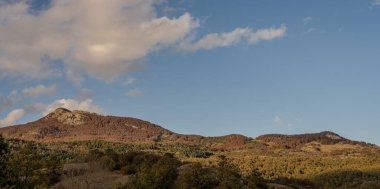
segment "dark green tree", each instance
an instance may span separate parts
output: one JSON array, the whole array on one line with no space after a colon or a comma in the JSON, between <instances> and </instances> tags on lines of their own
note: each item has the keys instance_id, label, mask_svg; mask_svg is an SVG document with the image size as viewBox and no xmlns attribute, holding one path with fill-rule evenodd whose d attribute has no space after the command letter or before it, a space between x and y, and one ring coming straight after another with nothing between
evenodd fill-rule
<instances>
[{"instance_id":1,"label":"dark green tree","mask_svg":"<svg viewBox=\"0 0 380 189\"><path fill-rule=\"evenodd\" d=\"M140 164L137 172L134 176L129 179L127 184L121 188L134 189L169 189L172 185L177 177L177 173L176 169L180 166L181 162L171 154L166 154L161 157L152 166L151 161L147 161Z\"/></svg>"},{"instance_id":2,"label":"dark green tree","mask_svg":"<svg viewBox=\"0 0 380 189\"><path fill-rule=\"evenodd\" d=\"M228 189L232 188L237 189L243 188L242 180L241 177L235 167L228 163L227 158L224 156L219 156L219 161L217 171L217 177L219 181L219 183L217 187L215 188L220 189Z\"/></svg>"},{"instance_id":3,"label":"dark green tree","mask_svg":"<svg viewBox=\"0 0 380 189\"><path fill-rule=\"evenodd\" d=\"M186 165L180 168L181 170L179 171L178 176L175 182L175 188L180 189L209 189L214 188L217 184L217 180L214 178L212 173L206 169L202 167L202 165L198 163L194 164L192 164Z\"/></svg>"},{"instance_id":4,"label":"dark green tree","mask_svg":"<svg viewBox=\"0 0 380 189\"><path fill-rule=\"evenodd\" d=\"M9 147L7 142L0 134L0 187L3 186L5 186L8 180L7 178L6 169L7 171L6 165L8 157L9 151Z\"/></svg>"}]
</instances>

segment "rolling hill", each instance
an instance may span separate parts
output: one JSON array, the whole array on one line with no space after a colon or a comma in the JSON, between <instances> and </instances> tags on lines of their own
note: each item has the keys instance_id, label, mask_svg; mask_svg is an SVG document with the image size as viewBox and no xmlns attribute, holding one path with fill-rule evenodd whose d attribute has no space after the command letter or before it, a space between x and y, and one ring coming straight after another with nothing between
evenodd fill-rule
<instances>
[{"instance_id":1,"label":"rolling hill","mask_svg":"<svg viewBox=\"0 0 380 189\"><path fill-rule=\"evenodd\" d=\"M106 116L88 112L76 110L72 111L63 108L59 108L38 120L29 123L2 128L0 128L0 134L7 138L19 139L28 141L45 142L64 142L81 141L98 140L112 142L135 143L153 143L198 145L215 148L220 148L229 150L259 148L268 148L299 149L312 145L333 145L370 146L376 146L361 142L353 141L342 137L335 133L327 131L319 133L310 134L290 135L271 134L259 136L255 139L242 135L234 134L216 137L206 137L198 135L193 135L179 134L169 130L150 122L134 118L126 117Z\"/></svg>"}]
</instances>

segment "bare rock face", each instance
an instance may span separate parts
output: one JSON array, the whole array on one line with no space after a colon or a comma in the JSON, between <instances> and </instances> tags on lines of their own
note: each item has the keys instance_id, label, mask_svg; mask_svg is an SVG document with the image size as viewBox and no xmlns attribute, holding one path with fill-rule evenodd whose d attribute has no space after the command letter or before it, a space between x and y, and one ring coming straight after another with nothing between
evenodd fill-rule
<instances>
[{"instance_id":1,"label":"bare rock face","mask_svg":"<svg viewBox=\"0 0 380 189\"><path fill-rule=\"evenodd\" d=\"M71 111L67 109L63 108L58 108L53 112L48 114L44 119L49 119L54 118L58 120L60 122L67 125L80 125L85 123L91 120L91 118L86 112L75 110L76 111Z\"/></svg>"},{"instance_id":2,"label":"bare rock face","mask_svg":"<svg viewBox=\"0 0 380 189\"><path fill-rule=\"evenodd\" d=\"M326 132L325 136L328 138L329 138L333 140L339 140L343 139L343 138L336 134L331 132Z\"/></svg>"}]
</instances>

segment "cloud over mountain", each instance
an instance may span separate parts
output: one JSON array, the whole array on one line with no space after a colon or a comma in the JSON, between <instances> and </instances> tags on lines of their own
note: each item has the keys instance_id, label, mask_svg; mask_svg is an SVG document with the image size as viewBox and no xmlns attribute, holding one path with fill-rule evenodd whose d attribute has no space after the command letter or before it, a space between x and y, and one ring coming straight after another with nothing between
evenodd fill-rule
<instances>
[{"instance_id":1,"label":"cloud over mountain","mask_svg":"<svg viewBox=\"0 0 380 189\"><path fill-rule=\"evenodd\" d=\"M175 48L179 46L183 49L191 51L203 49L210 49L228 46L243 40L251 44L266 40L270 40L282 37L286 31L286 27L271 28L254 31L249 28L238 28L229 33L213 33L200 38L200 40L189 43L188 38L199 25L198 20L186 12L176 17L158 16L156 5L162 1L144 0L112 0L108 1L100 0L67 0L63 1L52 0L48 7L34 14L29 10L31 5L24 1L13 1L0 7L0 76L7 77L22 76L28 78L35 78L58 77L64 75L78 85L83 78L79 76L84 73L89 76L104 80L111 80L120 75L139 69L144 58L152 52L168 47Z\"/></svg>"},{"instance_id":2,"label":"cloud over mountain","mask_svg":"<svg viewBox=\"0 0 380 189\"><path fill-rule=\"evenodd\" d=\"M103 113L103 109L99 106L95 104L94 103L92 99L77 100L71 99L59 99L50 104L46 106L45 110L43 111L43 115L45 115L53 111L58 108L65 108L71 110L79 110L97 113Z\"/></svg>"},{"instance_id":3,"label":"cloud over mountain","mask_svg":"<svg viewBox=\"0 0 380 189\"><path fill-rule=\"evenodd\" d=\"M50 8L35 15L29 12L29 5L24 2L14 3L0 7L0 36L8 36L1 37L0 58L1 75L5 76L20 75L24 72L26 77L37 78L50 76L62 72L53 65L63 61L63 67L68 70L83 71L97 78L109 79L121 73L127 72L138 68L139 60L151 52L162 46L172 45L185 36L198 26L198 22L188 12L176 18L157 17L154 6L154 1L148 0L113 0L109 1L99 0L88 1L84 0L71 0L61 1L53 0Z\"/></svg>"},{"instance_id":4,"label":"cloud over mountain","mask_svg":"<svg viewBox=\"0 0 380 189\"><path fill-rule=\"evenodd\" d=\"M23 117L25 113L25 110L21 109L16 109L12 111L6 115L6 117L0 120L0 127L3 127L12 125L17 121Z\"/></svg>"}]
</instances>

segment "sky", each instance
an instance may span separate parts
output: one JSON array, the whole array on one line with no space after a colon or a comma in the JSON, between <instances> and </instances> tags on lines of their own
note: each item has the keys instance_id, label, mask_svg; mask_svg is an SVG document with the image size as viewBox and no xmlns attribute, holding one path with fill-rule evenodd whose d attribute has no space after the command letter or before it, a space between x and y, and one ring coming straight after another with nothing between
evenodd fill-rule
<instances>
[{"instance_id":1,"label":"sky","mask_svg":"<svg viewBox=\"0 0 380 189\"><path fill-rule=\"evenodd\" d=\"M333 131L347 138L373 143L380 145L380 57L380 0L324 0L314 1L294 0L290 1L274 0L94 0L0 0L0 127L33 121L60 107L83 110L108 115L135 117L152 122L178 133L218 136L234 133L253 137L270 133L292 134Z\"/></svg>"}]
</instances>

